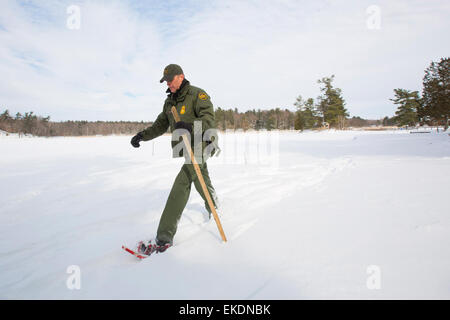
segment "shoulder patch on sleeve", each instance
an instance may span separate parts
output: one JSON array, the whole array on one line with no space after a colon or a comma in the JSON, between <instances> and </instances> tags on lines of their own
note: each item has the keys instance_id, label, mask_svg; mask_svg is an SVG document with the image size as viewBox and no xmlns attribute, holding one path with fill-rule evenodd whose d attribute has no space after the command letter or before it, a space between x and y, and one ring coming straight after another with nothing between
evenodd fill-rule
<instances>
[{"instance_id":1,"label":"shoulder patch on sleeve","mask_svg":"<svg viewBox=\"0 0 450 320\"><path fill-rule=\"evenodd\" d=\"M206 93L204 92L200 92L198 95L198 97L199 99L204 101L208 99L208 97Z\"/></svg>"}]
</instances>

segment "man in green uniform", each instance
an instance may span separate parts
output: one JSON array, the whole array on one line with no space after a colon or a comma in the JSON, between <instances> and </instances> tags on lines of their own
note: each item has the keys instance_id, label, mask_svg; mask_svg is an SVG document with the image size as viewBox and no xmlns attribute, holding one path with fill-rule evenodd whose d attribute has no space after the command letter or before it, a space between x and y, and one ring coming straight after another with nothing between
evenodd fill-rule
<instances>
[{"instance_id":1,"label":"man in green uniform","mask_svg":"<svg viewBox=\"0 0 450 320\"><path fill-rule=\"evenodd\" d=\"M218 148L215 127L214 110L209 96L204 90L191 85L185 78L182 68L175 64L170 64L164 69L163 76L160 82L166 81L168 87L167 91L168 95L164 103L163 109L152 126L140 132L132 138L131 143L136 148L140 146L139 142L151 140L165 133L169 127L172 134L172 141L173 157L185 157L186 160L174 182L161 217L155 241L159 251L163 251L173 244L173 239L177 229L178 222L189 198L192 182L203 199L207 210L211 217L211 211L186 149L181 148L184 144L180 138L182 133L188 133L191 139L191 145L207 187L216 208L217 206L217 197L209 176L206 160L214 154ZM171 112L172 105L176 107L180 118L179 122L175 121Z\"/></svg>"}]
</instances>

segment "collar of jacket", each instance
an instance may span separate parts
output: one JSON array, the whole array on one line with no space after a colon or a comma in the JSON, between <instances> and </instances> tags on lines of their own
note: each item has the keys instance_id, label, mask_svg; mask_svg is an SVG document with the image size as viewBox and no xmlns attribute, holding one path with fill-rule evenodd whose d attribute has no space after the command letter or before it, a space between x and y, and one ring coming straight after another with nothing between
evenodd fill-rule
<instances>
[{"instance_id":1,"label":"collar of jacket","mask_svg":"<svg viewBox=\"0 0 450 320\"><path fill-rule=\"evenodd\" d=\"M170 93L168 95L168 97L176 101L178 101L183 100L188 91L190 84L189 80L183 79L182 84L181 84L179 89L174 93L171 93L169 88L166 91L166 93Z\"/></svg>"}]
</instances>

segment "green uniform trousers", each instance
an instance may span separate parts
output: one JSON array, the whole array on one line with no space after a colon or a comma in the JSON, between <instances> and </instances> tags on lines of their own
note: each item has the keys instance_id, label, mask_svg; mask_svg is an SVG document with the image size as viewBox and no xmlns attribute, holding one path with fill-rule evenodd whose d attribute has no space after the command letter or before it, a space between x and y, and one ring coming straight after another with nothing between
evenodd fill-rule
<instances>
[{"instance_id":1,"label":"green uniform trousers","mask_svg":"<svg viewBox=\"0 0 450 320\"><path fill-rule=\"evenodd\" d=\"M205 206L211 217L211 210L208 204L201 185L194 168L192 164L185 164L182 167L175 180L171 190L163 212L160 221L157 233L158 242L167 243L172 244L174 236L177 230L178 222L190 196L191 186L193 181L195 187L205 202ZM199 164L200 170L215 207L217 207L217 197L209 176L206 161L201 164Z\"/></svg>"}]
</instances>

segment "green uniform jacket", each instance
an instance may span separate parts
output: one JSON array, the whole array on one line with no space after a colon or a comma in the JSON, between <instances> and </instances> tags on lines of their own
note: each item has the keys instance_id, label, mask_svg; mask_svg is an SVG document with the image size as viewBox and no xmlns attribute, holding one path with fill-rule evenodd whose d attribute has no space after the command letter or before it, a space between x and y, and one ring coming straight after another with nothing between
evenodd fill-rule
<instances>
[{"instance_id":1,"label":"green uniform jacket","mask_svg":"<svg viewBox=\"0 0 450 320\"><path fill-rule=\"evenodd\" d=\"M194 121L201 121L202 127L202 137L205 130L217 128L216 127L213 105L208 94L203 90L197 87L190 85L189 81L185 80L177 92L173 94L168 89L167 91L169 94L164 103L163 110L158 116L153 125L141 132L145 141L151 140L165 133L170 126L170 132L174 131L175 121L171 112L172 106L175 106L182 121L190 123L194 126ZM218 147L217 134L211 139L213 143L215 147L211 153L213 155ZM177 152L173 151L173 157L183 157L183 152ZM212 142L210 141L202 141L202 153L206 146ZM182 138L176 141L172 141L172 149L183 139ZM194 149L194 133L191 136L191 145Z\"/></svg>"}]
</instances>

